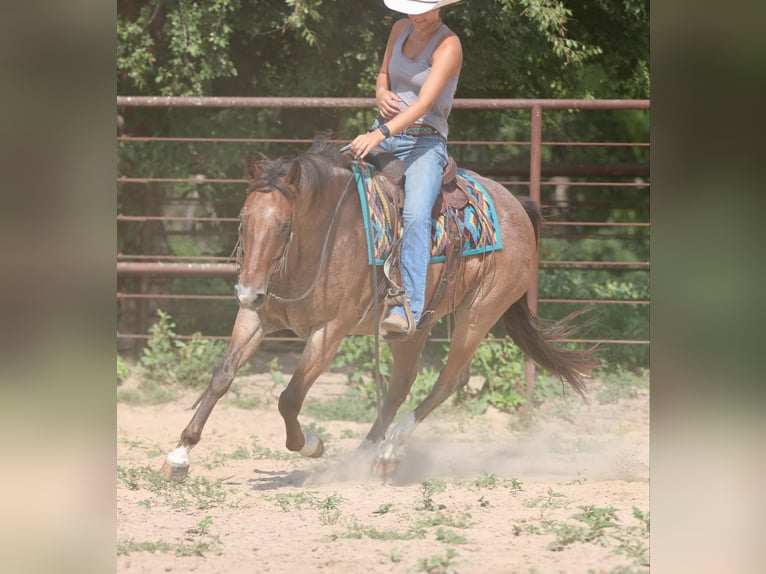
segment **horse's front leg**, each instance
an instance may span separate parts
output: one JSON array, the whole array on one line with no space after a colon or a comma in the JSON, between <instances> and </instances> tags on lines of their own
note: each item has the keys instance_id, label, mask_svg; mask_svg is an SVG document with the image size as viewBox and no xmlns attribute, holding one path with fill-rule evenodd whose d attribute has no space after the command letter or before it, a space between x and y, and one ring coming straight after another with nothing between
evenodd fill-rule
<instances>
[{"instance_id":1,"label":"horse's front leg","mask_svg":"<svg viewBox=\"0 0 766 574\"><path fill-rule=\"evenodd\" d=\"M298 420L298 416L308 391L313 384L329 365L334 357L343 338L344 334L326 326L316 330L310 335L291 379L285 390L281 393L278 404L279 411L284 420L286 432L286 448L291 451L298 452L304 456L315 458L321 457L324 451L324 446L320 437L310 431L303 430Z\"/></svg>"},{"instance_id":2,"label":"horse's front leg","mask_svg":"<svg viewBox=\"0 0 766 574\"><path fill-rule=\"evenodd\" d=\"M182 481L187 475L189 466L189 452L200 440L202 431L216 403L228 390L236 373L257 349L264 337L264 331L258 314L254 311L241 308L238 312L226 354L215 371L208 386L192 407L198 407L191 420L183 431L177 447L169 453L160 471L164 477Z\"/></svg>"}]
</instances>

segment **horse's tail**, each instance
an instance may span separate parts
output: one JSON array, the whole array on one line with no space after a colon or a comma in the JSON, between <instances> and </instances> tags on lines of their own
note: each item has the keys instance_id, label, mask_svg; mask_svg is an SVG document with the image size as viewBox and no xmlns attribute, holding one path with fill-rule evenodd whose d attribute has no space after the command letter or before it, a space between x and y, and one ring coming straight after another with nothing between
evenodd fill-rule
<instances>
[{"instance_id":1,"label":"horse's tail","mask_svg":"<svg viewBox=\"0 0 766 574\"><path fill-rule=\"evenodd\" d=\"M522 205L530 220L533 226L536 242L539 242L541 230L543 222L542 216L538 205L530 198L526 196L516 196L516 197Z\"/></svg>"},{"instance_id":2,"label":"horse's tail","mask_svg":"<svg viewBox=\"0 0 766 574\"><path fill-rule=\"evenodd\" d=\"M597 364L593 357L596 347L581 351L562 348L554 345L554 341L571 336L582 328L585 324L575 324L576 319L589 309L587 307L574 312L554 323L542 326L541 321L529 308L526 294L525 294L504 313L503 318L511 338L525 354L540 366L562 380L568 382L584 399L587 387L584 379Z\"/></svg>"}]
</instances>

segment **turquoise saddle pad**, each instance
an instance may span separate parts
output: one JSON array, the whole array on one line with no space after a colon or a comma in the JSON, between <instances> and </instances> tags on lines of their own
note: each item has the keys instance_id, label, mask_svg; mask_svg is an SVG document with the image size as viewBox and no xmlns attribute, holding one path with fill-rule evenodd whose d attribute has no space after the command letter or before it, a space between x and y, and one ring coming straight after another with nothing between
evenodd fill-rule
<instances>
[{"instance_id":1,"label":"turquoise saddle pad","mask_svg":"<svg viewBox=\"0 0 766 574\"><path fill-rule=\"evenodd\" d=\"M467 181L466 189L474 200L456 212L458 228L463 240L462 256L469 256L502 249L502 239L500 235L495 208L491 198L484 187L464 171L459 169L456 173ZM372 186L368 185L370 174L374 172L374 167L369 166L369 170L360 170L353 164L352 166L361 202L367 244L368 264L382 265L390 253L395 240L394 233L387 221L382 203L375 191L369 192ZM446 259L446 248L448 241L446 215L441 213L432 223L431 262L440 262ZM484 217L479 217L474 204L483 212Z\"/></svg>"}]
</instances>

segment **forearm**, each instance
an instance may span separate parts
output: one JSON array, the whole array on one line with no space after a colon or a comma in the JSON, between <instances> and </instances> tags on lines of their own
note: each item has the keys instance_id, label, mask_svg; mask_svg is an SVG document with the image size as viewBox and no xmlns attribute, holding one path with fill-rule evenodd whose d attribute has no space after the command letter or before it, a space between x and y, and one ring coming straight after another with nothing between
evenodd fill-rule
<instances>
[{"instance_id":1,"label":"forearm","mask_svg":"<svg viewBox=\"0 0 766 574\"><path fill-rule=\"evenodd\" d=\"M380 99L381 93L389 90L389 78L387 73L382 71L377 75L376 86L376 98Z\"/></svg>"}]
</instances>

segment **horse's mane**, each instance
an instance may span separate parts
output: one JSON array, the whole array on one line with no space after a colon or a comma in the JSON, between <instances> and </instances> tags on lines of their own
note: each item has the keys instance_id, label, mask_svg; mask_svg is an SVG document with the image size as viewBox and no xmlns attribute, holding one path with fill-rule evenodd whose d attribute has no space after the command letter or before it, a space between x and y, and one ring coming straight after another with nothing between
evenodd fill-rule
<instances>
[{"instance_id":1,"label":"horse's mane","mask_svg":"<svg viewBox=\"0 0 766 574\"><path fill-rule=\"evenodd\" d=\"M325 188L320 183L327 181L332 177L334 169L338 168L350 170L351 157L341 152L339 147L331 143L327 134L319 134L314 138L311 148L294 158L286 158L282 157L271 160L265 160L259 164L258 176L250 188L251 191L265 191L275 189L292 200L299 189L301 193L308 192L313 195ZM295 167L299 167L300 177L300 183L294 189L287 185L285 178Z\"/></svg>"}]
</instances>

